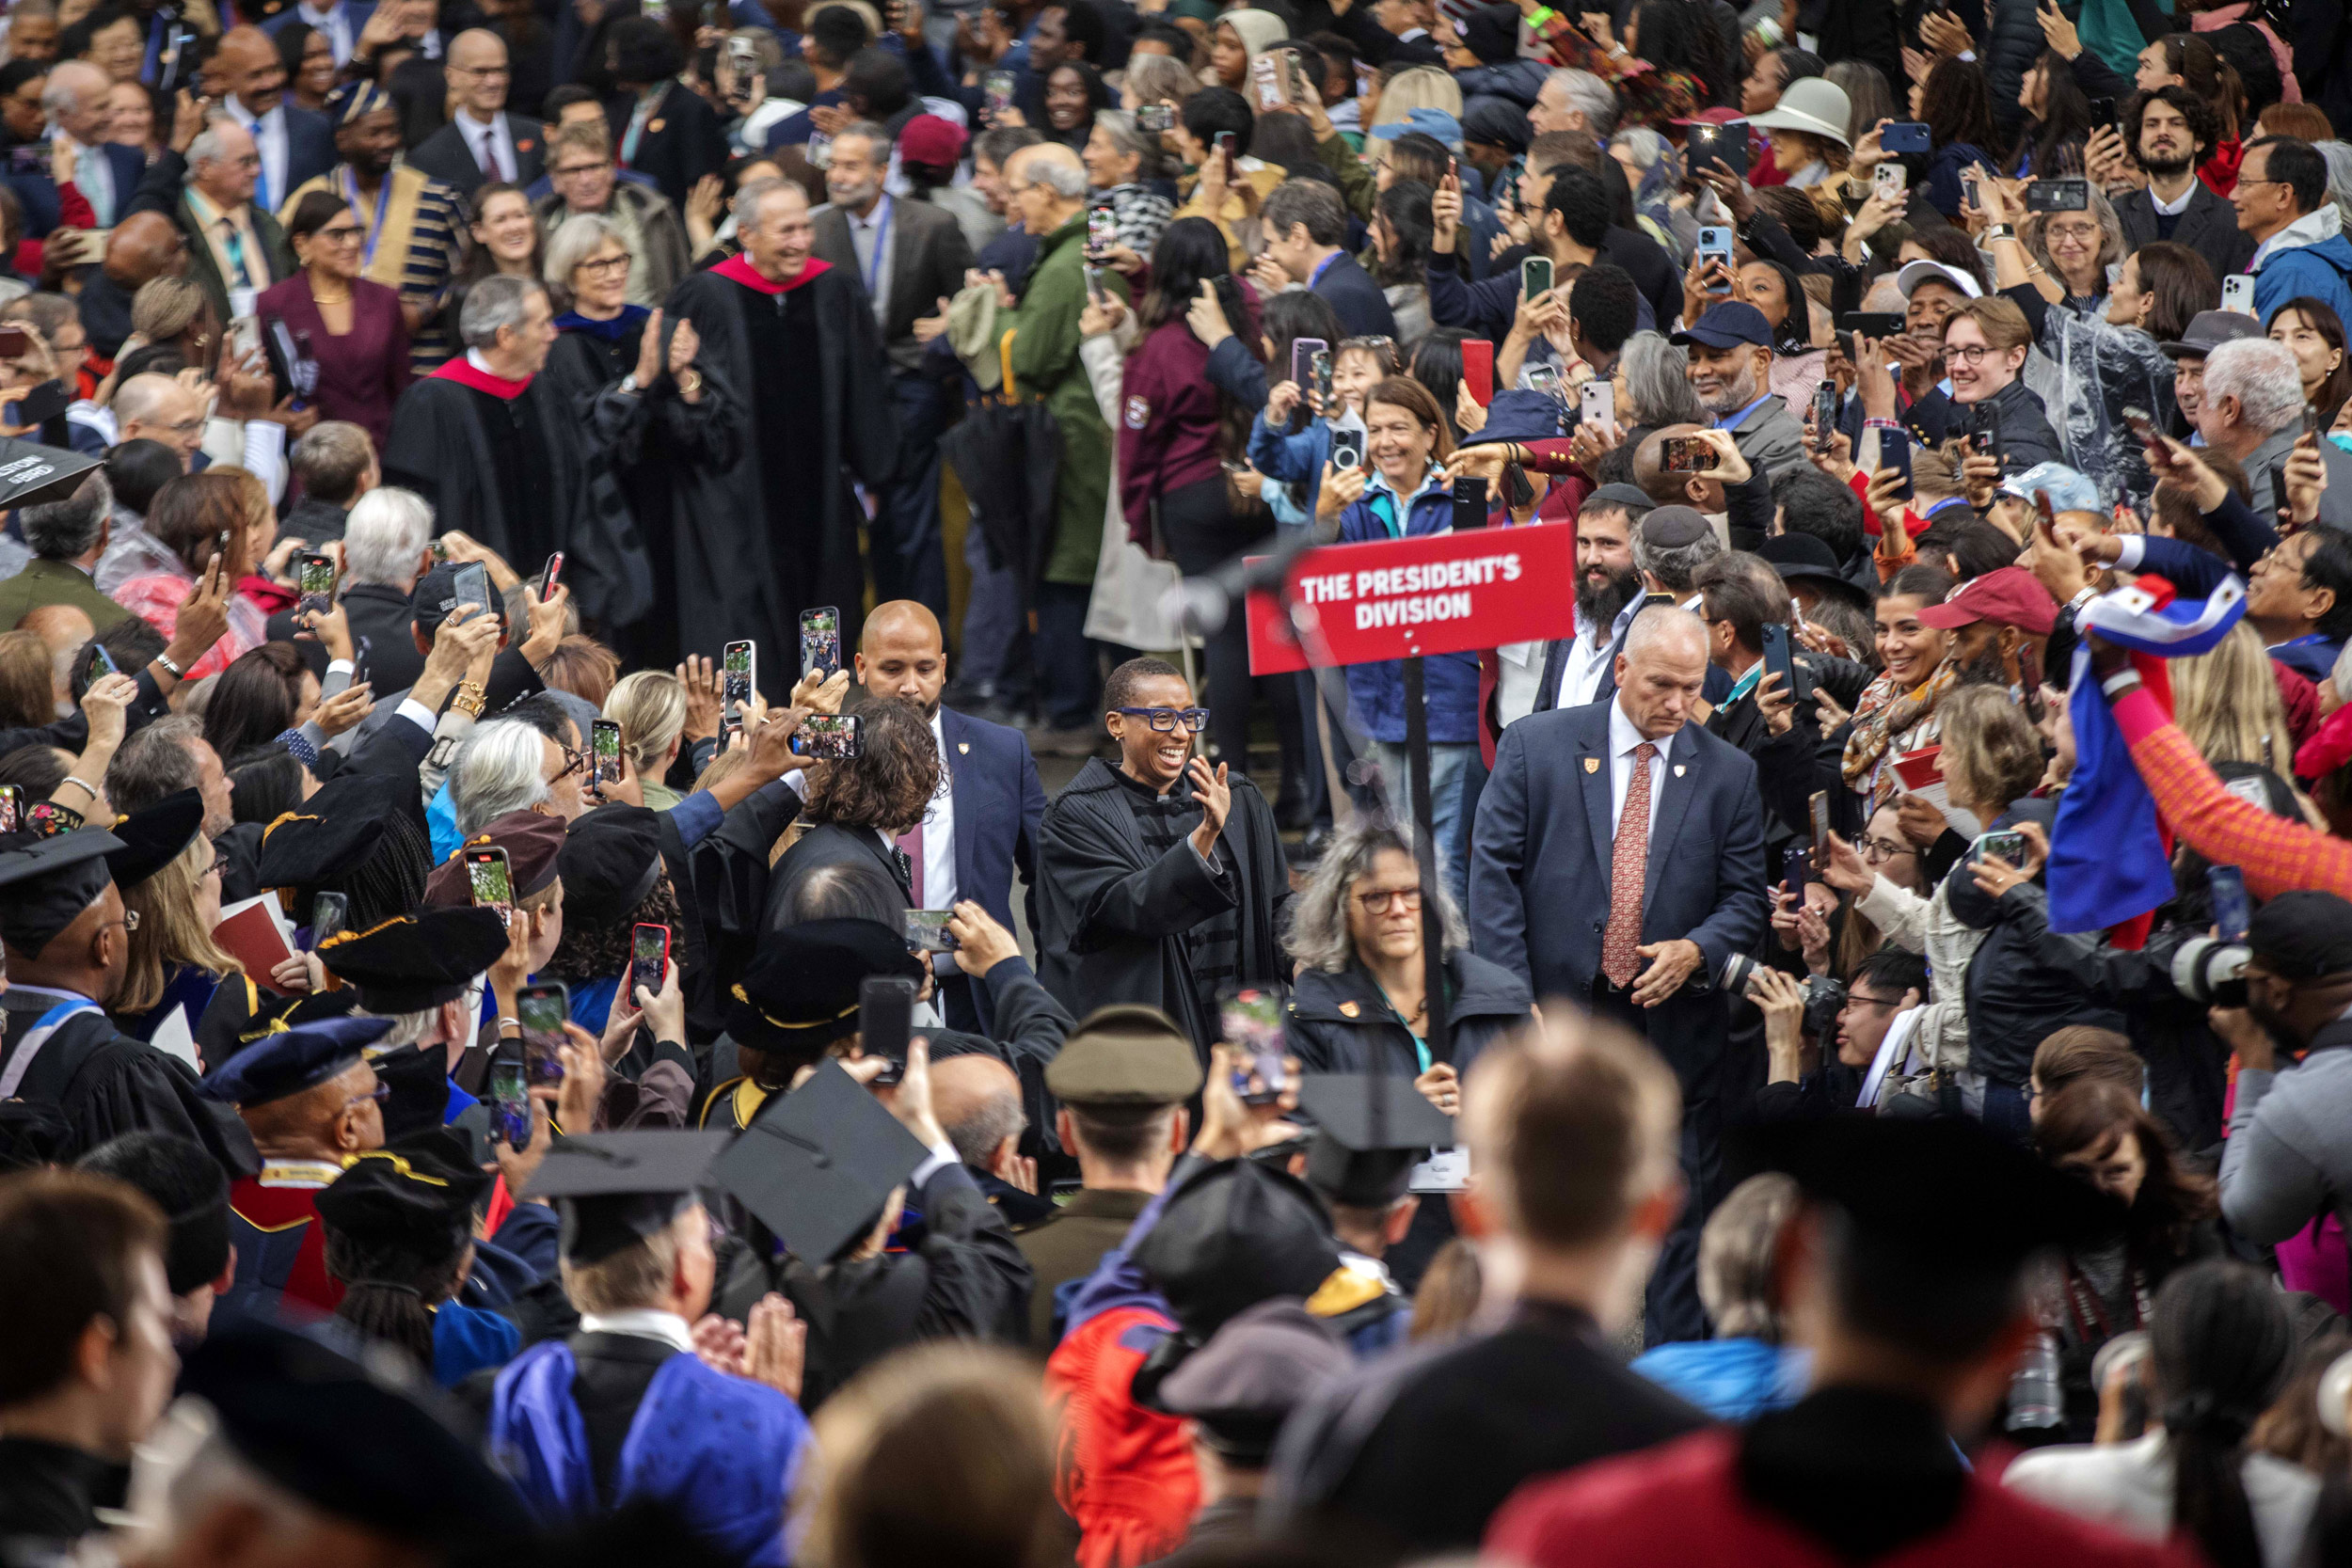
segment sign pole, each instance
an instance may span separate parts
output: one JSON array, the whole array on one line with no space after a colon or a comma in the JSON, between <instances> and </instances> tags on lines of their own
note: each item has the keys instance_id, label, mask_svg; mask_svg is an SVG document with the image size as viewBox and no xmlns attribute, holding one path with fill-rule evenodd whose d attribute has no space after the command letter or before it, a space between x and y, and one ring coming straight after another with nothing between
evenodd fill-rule
<instances>
[{"instance_id":1,"label":"sign pole","mask_svg":"<svg viewBox=\"0 0 2352 1568\"><path fill-rule=\"evenodd\" d=\"M1434 843L1430 753L1422 657L1403 659L1413 843L1421 884L1427 1043L1432 1061L1451 1062L1450 1021L1444 984L1444 952L1438 860Z\"/></svg>"}]
</instances>

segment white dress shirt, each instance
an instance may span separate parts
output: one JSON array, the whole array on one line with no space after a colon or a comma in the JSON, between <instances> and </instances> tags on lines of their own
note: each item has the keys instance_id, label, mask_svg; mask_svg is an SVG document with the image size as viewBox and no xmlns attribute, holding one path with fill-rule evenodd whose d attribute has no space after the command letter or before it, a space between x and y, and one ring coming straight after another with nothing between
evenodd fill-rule
<instances>
[{"instance_id":1,"label":"white dress shirt","mask_svg":"<svg viewBox=\"0 0 2352 1568\"><path fill-rule=\"evenodd\" d=\"M253 135L262 164L262 183L254 196L257 208L274 213L283 206L290 192L287 183L290 151L287 123L282 103L264 115L255 117L233 93L223 100L227 114Z\"/></svg>"},{"instance_id":2,"label":"white dress shirt","mask_svg":"<svg viewBox=\"0 0 2352 1568\"><path fill-rule=\"evenodd\" d=\"M668 1344L677 1351L691 1352L693 1347L691 1330L685 1320L671 1312L650 1308L633 1308L603 1313L582 1313L579 1331L589 1334L604 1333L641 1338Z\"/></svg>"},{"instance_id":3,"label":"white dress shirt","mask_svg":"<svg viewBox=\"0 0 2352 1568\"><path fill-rule=\"evenodd\" d=\"M1612 835L1613 841L1629 794L1636 748L1646 740L1625 714L1621 696L1609 704L1610 760L1612 789ZM1655 823L1673 737L1654 744L1658 749L1650 761L1649 833L1654 836Z\"/></svg>"},{"instance_id":4,"label":"white dress shirt","mask_svg":"<svg viewBox=\"0 0 2352 1568\"><path fill-rule=\"evenodd\" d=\"M2148 193L2153 211L2160 215L2176 216L2184 213L2195 196L2199 182L2198 178L2192 175L2176 200L2167 202L2157 198L2152 185Z\"/></svg>"},{"instance_id":5,"label":"white dress shirt","mask_svg":"<svg viewBox=\"0 0 2352 1568\"><path fill-rule=\"evenodd\" d=\"M329 40L335 63L340 67L348 61L356 45L356 34L340 1L323 10L313 8L306 0L297 7L300 19L326 36Z\"/></svg>"},{"instance_id":6,"label":"white dress shirt","mask_svg":"<svg viewBox=\"0 0 2352 1568\"><path fill-rule=\"evenodd\" d=\"M885 320L892 277L892 239L889 225L896 202L885 193L863 217L846 207L842 213L848 223L860 278L868 291L870 304L879 325Z\"/></svg>"},{"instance_id":7,"label":"white dress shirt","mask_svg":"<svg viewBox=\"0 0 2352 1568\"><path fill-rule=\"evenodd\" d=\"M92 205L98 229L111 229L117 215L119 198L127 199L129 193L115 191L112 167L100 145L81 142L62 130L53 126L50 134L73 150L75 166L74 181L77 189Z\"/></svg>"},{"instance_id":8,"label":"white dress shirt","mask_svg":"<svg viewBox=\"0 0 2352 1568\"><path fill-rule=\"evenodd\" d=\"M929 804L922 823L923 863L923 886L926 907L934 910L950 909L961 895L957 885L954 843L954 807L952 794L952 762L944 737L941 718L934 712L930 726L942 762L938 786ZM941 974L955 972L952 956L942 954Z\"/></svg>"},{"instance_id":9,"label":"white dress shirt","mask_svg":"<svg viewBox=\"0 0 2352 1568\"><path fill-rule=\"evenodd\" d=\"M460 107L453 120L477 166L487 179L514 182L518 178L519 166L507 117L501 110L486 125L473 119L469 110ZM485 155L484 145L485 138L495 145L498 162L495 166Z\"/></svg>"}]
</instances>

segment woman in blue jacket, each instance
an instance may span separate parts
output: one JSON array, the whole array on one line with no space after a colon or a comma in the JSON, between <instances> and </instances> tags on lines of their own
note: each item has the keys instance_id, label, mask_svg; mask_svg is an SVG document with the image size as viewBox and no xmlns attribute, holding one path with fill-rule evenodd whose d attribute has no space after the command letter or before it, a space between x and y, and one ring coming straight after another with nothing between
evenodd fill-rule
<instances>
[{"instance_id":1,"label":"woman in blue jacket","mask_svg":"<svg viewBox=\"0 0 2352 1568\"><path fill-rule=\"evenodd\" d=\"M1452 496L1441 470L1454 449L1448 425L1433 395L1416 380L1392 375L1375 385L1365 399L1365 462L1340 471L1326 463L1317 501L1317 525L1343 544L1430 536L1452 531ZM1466 901L1468 824L1461 812L1469 768L1478 752L1478 660L1473 653L1431 656L1424 660L1424 686L1431 752L1432 828L1448 889L1458 901ZM1345 672L1355 723L1371 738L1395 820L1409 820L1403 662L1390 660L1351 666Z\"/></svg>"}]
</instances>

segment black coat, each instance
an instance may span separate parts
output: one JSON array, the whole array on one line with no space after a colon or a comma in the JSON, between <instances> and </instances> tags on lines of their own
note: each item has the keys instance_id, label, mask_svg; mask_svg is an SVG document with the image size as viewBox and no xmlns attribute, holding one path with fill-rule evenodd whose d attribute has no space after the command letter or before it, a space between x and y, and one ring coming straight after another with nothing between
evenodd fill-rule
<instances>
[{"instance_id":1,"label":"black coat","mask_svg":"<svg viewBox=\"0 0 2352 1568\"><path fill-rule=\"evenodd\" d=\"M1422 1068L1411 1036L1367 969L1359 962L1337 974L1315 969L1303 970L1295 980L1285 1021L1286 1043L1307 1072L1357 1074L1373 1072L1418 1075ZM1463 1072L1491 1042L1530 1017L1534 998L1527 985L1512 973L1464 949L1447 957L1452 1063Z\"/></svg>"},{"instance_id":2,"label":"black coat","mask_svg":"<svg viewBox=\"0 0 2352 1568\"><path fill-rule=\"evenodd\" d=\"M1039 948L1043 984L1077 1019L1111 1003L1134 1003L1161 1007L1205 1050L1216 1037L1216 1021L1201 1017L1184 932L1223 909L1238 909L1236 983L1245 986L1280 985L1290 969L1279 947L1291 895L1287 863L1271 810L1248 778L1232 776L1231 810L1220 838L1227 875L1222 885L1209 876L1187 840L1152 860L1110 764L1094 757L1048 807L1040 827Z\"/></svg>"},{"instance_id":3,"label":"black coat","mask_svg":"<svg viewBox=\"0 0 2352 1568\"><path fill-rule=\"evenodd\" d=\"M405 161L469 198L490 179L477 158L478 130L471 122L452 119L405 154ZM528 189L544 172L544 126L537 120L510 113L505 118L515 150L515 167L507 171L508 180Z\"/></svg>"},{"instance_id":4,"label":"black coat","mask_svg":"<svg viewBox=\"0 0 2352 1568\"><path fill-rule=\"evenodd\" d=\"M714 109L698 94L679 82L672 81L626 166L653 179L673 206L683 214L694 184L706 175L718 173L728 158L724 128ZM616 144L625 137L636 103L625 93L607 104Z\"/></svg>"},{"instance_id":5,"label":"black coat","mask_svg":"<svg viewBox=\"0 0 2352 1568\"><path fill-rule=\"evenodd\" d=\"M1366 1542L1357 1560L1368 1562L1476 1550L1492 1515L1521 1482L1604 1457L1645 1448L1709 1424L1707 1415L1625 1366L1623 1356L1588 1314L1573 1307L1523 1302L1500 1332L1384 1357L1295 1412L1283 1428L1274 1454L1268 1523L1293 1528L1327 1526Z\"/></svg>"},{"instance_id":6,"label":"black coat","mask_svg":"<svg viewBox=\"0 0 2352 1568\"><path fill-rule=\"evenodd\" d=\"M2233 206L2228 199L2215 194L2201 178L2192 178L2189 202L2176 220L2170 242L2183 245L2205 257L2218 277L2246 271L2256 245L2255 241L2237 227ZM2151 194L2143 188L2116 200L2115 206L2128 252L2159 240L2158 219ZM2088 49L2083 57L2093 57Z\"/></svg>"},{"instance_id":7,"label":"black coat","mask_svg":"<svg viewBox=\"0 0 2352 1568\"><path fill-rule=\"evenodd\" d=\"M1653 315L1661 332L1680 313L1682 307L1682 275L1663 249L1642 231L1613 225L1597 250L1597 261L1618 266L1631 277L1639 293L1650 304Z\"/></svg>"},{"instance_id":8,"label":"black coat","mask_svg":"<svg viewBox=\"0 0 2352 1568\"><path fill-rule=\"evenodd\" d=\"M790 911L798 891L817 872L830 866L850 865L878 874L894 894L901 908L913 908L908 880L899 871L889 848L882 845L875 830L842 823L824 821L813 823L773 865L767 906L766 928L772 933L795 923Z\"/></svg>"},{"instance_id":9,"label":"black coat","mask_svg":"<svg viewBox=\"0 0 2352 1568\"><path fill-rule=\"evenodd\" d=\"M743 1323L757 1301L771 1291L785 1293L808 1329L802 1408L811 1412L859 1370L890 1353L922 1340L951 1338L986 1339L1010 1345L1025 1343L1032 1272L1001 1214L987 1201L962 1164L938 1170L907 1202L924 1217L902 1249L867 1259L814 1265L788 1253L773 1263L742 1238L731 1238L721 1248L713 1310Z\"/></svg>"},{"instance_id":10,"label":"black coat","mask_svg":"<svg viewBox=\"0 0 2352 1568\"><path fill-rule=\"evenodd\" d=\"M666 334L683 318L697 324L705 390L700 407L658 395L655 434L673 475L673 546L679 603L692 611L683 651L717 657L727 640L753 639L769 651L773 695L781 695L796 665L798 614L812 605L839 606L843 646L853 646L861 626L864 576L857 541L865 521L849 479L878 488L894 473L900 444L887 366L876 324L853 274L834 267L800 286L816 291L820 335L817 363L791 369L818 378L826 390L820 449L840 479L820 498L823 563L804 603L787 603L773 558L750 399L755 383L735 296L743 287L712 272L692 272L673 291L663 315Z\"/></svg>"}]
</instances>

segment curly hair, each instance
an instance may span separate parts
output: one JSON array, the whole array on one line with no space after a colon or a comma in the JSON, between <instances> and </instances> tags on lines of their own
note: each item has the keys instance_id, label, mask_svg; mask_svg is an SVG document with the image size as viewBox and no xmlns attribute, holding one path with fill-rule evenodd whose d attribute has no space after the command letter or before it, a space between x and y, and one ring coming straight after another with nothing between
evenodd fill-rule
<instances>
[{"instance_id":1,"label":"curly hair","mask_svg":"<svg viewBox=\"0 0 2352 1568\"><path fill-rule=\"evenodd\" d=\"M810 820L875 829L895 835L919 822L938 786L942 764L928 721L915 704L897 698L867 698L853 708L862 721L862 743L859 756L830 765L813 787L807 805Z\"/></svg>"},{"instance_id":2,"label":"curly hair","mask_svg":"<svg viewBox=\"0 0 2352 1568\"><path fill-rule=\"evenodd\" d=\"M1390 850L1413 860L1413 846L1406 832L1381 818L1369 818L1337 835L1317 863L1315 872L1293 902L1283 945L1291 957L1305 967L1333 974L1344 973L1358 959L1349 927L1348 904L1356 881L1371 873L1378 856ZM1437 889L1444 944L1450 953L1469 944L1460 911L1440 881Z\"/></svg>"},{"instance_id":3,"label":"curly hair","mask_svg":"<svg viewBox=\"0 0 2352 1568\"><path fill-rule=\"evenodd\" d=\"M548 974L564 981L585 981L619 975L630 966L634 927L640 924L670 927L675 958L683 942L684 914L666 871L658 875L652 891L625 919L599 926L567 918L560 940L546 967ZM616 1007L628 1000L615 998Z\"/></svg>"}]
</instances>

